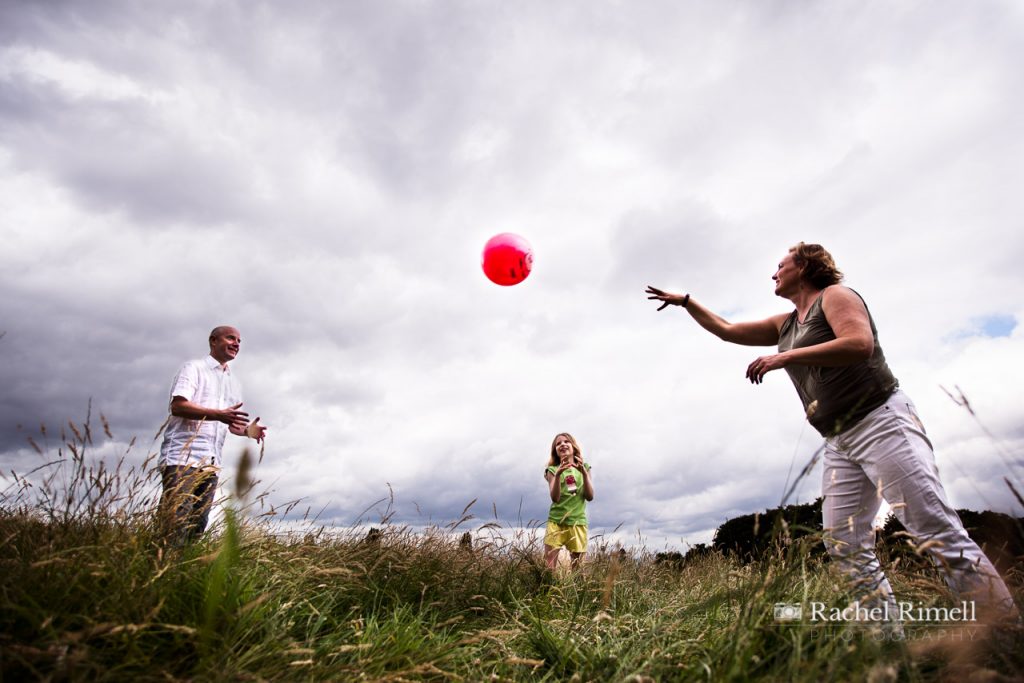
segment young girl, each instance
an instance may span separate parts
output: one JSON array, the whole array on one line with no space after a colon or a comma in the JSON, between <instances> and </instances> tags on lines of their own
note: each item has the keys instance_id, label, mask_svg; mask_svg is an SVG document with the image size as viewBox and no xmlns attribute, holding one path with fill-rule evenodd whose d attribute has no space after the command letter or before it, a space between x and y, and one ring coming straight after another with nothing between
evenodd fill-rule
<instances>
[{"instance_id":1,"label":"young girl","mask_svg":"<svg viewBox=\"0 0 1024 683\"><path fill-rule=\"evenodd\" d=\"M545 559L547 567L553 571L556 567L560 548L564 546L570 552L572 569L578 568L586 552L587 534L586 502L593 500L594 494L589 465L584 463L580 448L575 439L569 433L559 433L552 443L549 461L545 474L552 502L546 527L545 542Z\"/></svg>"}]
</instances>

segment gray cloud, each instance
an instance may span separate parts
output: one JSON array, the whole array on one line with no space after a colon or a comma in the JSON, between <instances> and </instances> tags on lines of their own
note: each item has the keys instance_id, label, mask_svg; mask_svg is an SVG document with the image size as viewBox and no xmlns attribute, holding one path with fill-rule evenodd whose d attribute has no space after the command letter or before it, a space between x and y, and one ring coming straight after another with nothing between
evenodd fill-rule
<instances>
[{"instance_id":1,"label":"gray cloud","mask_svg":"<svg viewBox=\"0 0 1024 683\"><path fill-rule=\"evenodd\" d=\"M277 504L300 498L324 518L346 524L392 488L399 522L453 522L471 499L480 524L496 506L505 523L544 519L547 503L540 471L553 434L568 429L582 440L595 467L594 531L661 543L700 542L727 517L777 505L792 461L798 469L817 445L784 374L751 388L741 371L760 350L723 346L674 308L657 314L641 294L646 283L689 292L728 318L748 319L785 311L769 280L779 255L799 239L826 243L870 305L892 364L928 423L955 505L1013 508L1009 494L976 482L998 480L1006 467L937 385L966 384L997 439L1019 453L1015 387L1021 334L988 339L974 321L991 315L1021 320L1021 199L1013 181L1021 172L1020 24L1006 8L948 3L893 11L855 5L614 3L430 4L397 2L380 4L295 3L283 14L272 5L100 3L84 14L72 3L5 3L0 9L0 288L0 460L4 470L34 461L25 432L82 418L89 402L109 419L119 445L138 434L143 452L165 417L168 386L181 361L204 354L209 328L227 322L243 330L243 352L236 363L250 409L272 428L259 474ZM535 246L535 271L518 287L499 288L484 280L478 264L484 240L500 231L520 232ZM817 473L799 489L802 501L818 495Z\"/></svg>"}]
</instances>

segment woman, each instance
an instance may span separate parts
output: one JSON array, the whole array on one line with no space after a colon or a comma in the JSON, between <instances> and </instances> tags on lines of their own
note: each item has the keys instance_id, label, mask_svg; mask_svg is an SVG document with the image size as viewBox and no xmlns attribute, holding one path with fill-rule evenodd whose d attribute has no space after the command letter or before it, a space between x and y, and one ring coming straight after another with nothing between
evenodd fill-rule
<instances>
[{"instance_id":1,"label":"woman","mask_svg":"<svg viewBox=\"0 0 1024 683\"><path fill-rule=\"evenodd\" d=\"M875 552L874 520L883 497L904 526L933 556L954 593L1001 617L1017 613L1008 589L986 556L965 531L940 482L930 441L910 399L900 390L879 346L876 327L863 299L854 291L839 284L843 277L830 254L820 245L799 243L782 258L773 277L776 295L791 300L796 310L754 322L730 323L689 297L647 287L651 300L684 308L702 327L724 340L742 345L778 345L778 353L757 357L746 369L746 378L759 385L768 372L784 367L794 384L810 423L825 437L823 522L827 549L867 602L884 608L891 619L899 617L898 607Z\"/></svg>"},{"instance_id":2,"label":"woman","mask_svg":"<svg viewBox=\"0 0 1024 683\"><path fill-rule=\"evenodd\" d=\"M548 568L552 570L556 568L560 548L564 546L570 554L572 569L578 568L586 552L587 534L586 502L593 501L594 493L589 464L584 463L579 445L569 433L560 433L555 438L551 447L549 462L544 475L548 484L549 494L552 501L546 527L545 542L545 561Z\"/></svg>"}]
</instances>

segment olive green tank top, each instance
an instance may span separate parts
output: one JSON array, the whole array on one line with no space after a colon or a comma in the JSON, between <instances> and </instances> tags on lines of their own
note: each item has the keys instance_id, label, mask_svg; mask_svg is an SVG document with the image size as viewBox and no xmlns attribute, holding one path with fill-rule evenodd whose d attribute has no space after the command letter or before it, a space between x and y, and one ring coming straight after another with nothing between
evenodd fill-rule
<instances>
[{"instance_id":1,"label":"olive green tank top","mask_svg":"<svg viewBox=\"0 0 1024 683\"><path fill-rule=\"evenodd\" d=\"M868 317L874 343L874 351L869 359L841 367L824 367L793 364L785 368L793 383L806 411L815 400L818 404L807 420L825 437L833 436L853 426L869 413L885 403L898 386L898 382L887 365L870 311ZM802 323L798 322L796 310L781 325L778 348L781 353L791 349L812 346L837 339L822 310L822 295L818 296Z\"/></svg>"}]
</instances>

